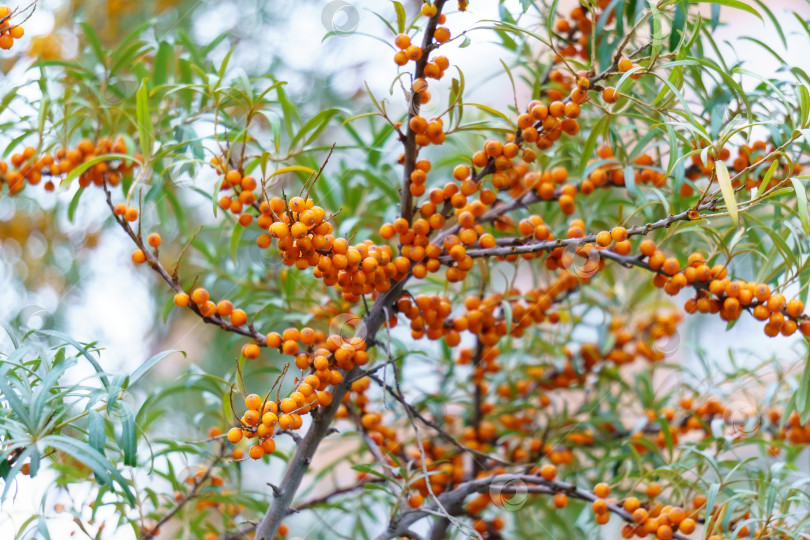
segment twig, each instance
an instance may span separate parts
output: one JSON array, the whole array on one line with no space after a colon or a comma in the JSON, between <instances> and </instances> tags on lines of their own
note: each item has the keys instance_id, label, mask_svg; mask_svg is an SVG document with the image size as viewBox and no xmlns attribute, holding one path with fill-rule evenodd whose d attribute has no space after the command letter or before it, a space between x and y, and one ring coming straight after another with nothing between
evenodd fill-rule
<instances>
[{"instance_id":1,"label":"twig","mask_svg":"<svg viewBox=\"0 0 810 540\"><path fill-rule=\"evenodd\" d=\"M219 445L217 454L208 465L203 475L199 477L195 477L191 488L188 493L175 504L156 524L143 534L140 540L150 540L155 536L161 526L165 524L191 500L196 496L200 488L209 478L214 468L224 457L227 446L224 443Z\"/></svg>"}]
</instances>

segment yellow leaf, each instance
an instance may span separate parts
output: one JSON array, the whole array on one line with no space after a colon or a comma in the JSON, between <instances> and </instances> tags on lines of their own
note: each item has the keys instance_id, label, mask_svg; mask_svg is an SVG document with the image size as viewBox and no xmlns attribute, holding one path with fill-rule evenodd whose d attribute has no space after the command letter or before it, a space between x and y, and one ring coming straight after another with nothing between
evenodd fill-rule
<instances>
[{"instance_id":1,"label":"yellow leaf","mask_svg":"<svg viewBox=\"0 0 810 540\"><path fill-rule=\"evenodd\" d=\"M308 167L302 166L287 166L289 167L284 167L273 172L268 178L268 179L280 174L288 172L304 172L312 174L316 172L316 171Z\"/></svg>"},{"instance_id":2,"label":"yellow leaf","mask_svg":"<svg viewBox=\"0 0 810 540\"><path fill-rule=\"evenodd\" d=\"M721 188L721 192L729 214L735 225L739 223L738 209L729 173L727 168L724 162L718 160L716 163L716 175Z\"/></svg>"}]
</instances>

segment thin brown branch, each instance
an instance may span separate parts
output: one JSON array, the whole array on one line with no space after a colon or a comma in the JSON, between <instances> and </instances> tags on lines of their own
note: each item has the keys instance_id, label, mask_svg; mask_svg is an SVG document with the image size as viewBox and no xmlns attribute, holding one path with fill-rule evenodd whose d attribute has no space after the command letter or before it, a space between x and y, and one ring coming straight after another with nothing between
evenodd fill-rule
<instances>
[{"instance_id":1,"label":"thin brown branch","mask_svg":"<svg viewBox=\"0 0 810 540\"><path fill-rule=\"evenodd\" d=\"M529 254L550 251L560 247L574 246L596 242L596 233L584 237L559 239L508 246L500 246L492 248L467 250L466 254L473 258ZM628 236L646 235L653 230L670 227L673 223L691 220L690 214L695 210L689 210L676 214L670 215L657 221L628 228ZM704 203L698 207L699 211L712 209L719 203L721 199L714 199ZM438 259L443 263L448 264L454 260L448 255L443 255ZM514 208L517 201L506 206ZM490 216L493 220L495 216L483 215L482 220ZM501 210L499 207L493 210ZM507 210L501 211L501 214Z\"/></svg>"},{"instance_id":2,"label":"thin brown branch","mask_svg":"<svg viewBox=\"0 0 810 540\"><path fill-rule=\"evenodd\" d=\"M213 470L219 463L223 459L227 445L221 442L216 455L211 461L206 468L203 476L195 477L193 483L187 494L182 498L152 527L142 535L141 540L149 540L155 537L161 526L166 523L189 502L195 498L203 484L210 478Z\"/></svg>"}]
</instances>

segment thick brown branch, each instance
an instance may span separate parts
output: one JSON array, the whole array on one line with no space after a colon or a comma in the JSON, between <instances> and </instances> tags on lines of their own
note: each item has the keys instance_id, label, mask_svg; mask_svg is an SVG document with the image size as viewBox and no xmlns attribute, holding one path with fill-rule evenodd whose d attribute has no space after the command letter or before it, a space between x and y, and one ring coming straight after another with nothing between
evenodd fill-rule
<instances>
[{"instance_id":1,"label":"thick brown branch","mask_svg":"<svg viewBox=\"0 0 810 540\"><path fill-rule=\"evenodd\" d=\"M400 207L401 216L410 222L413 216L413 196L410 190L411 176L415 169L419 149L416 143L416 134L410 127L410 120L414 117L419 115L421 94L411 89L407 120L405 125L406 135L404 142L405 149L403 178L400 199ZM433 4L437 10L435 15L430 18L426 26L422 44L422 56L416 63L414 75L414 80L424 78L424 71L429 59L429 54L432 48L434 34L446 0L435 0Z\"/></svg>"},{"instance_id":2,"label":"thick brown branch","mask_svg":"<svg viewBox=\"0 0 810 540\"><path fill-rule=\"evenodd\" d=\"M256 531L255 540L270 540L274 538L281 522L290 511L291 502L321 441L325 437L343 399L356 376L362 371L356 367L344 376L343 382L333 388L332 392L333 400L330 406L318 410L309 429L290 460L287 470L279 486L278 491ZM386 319L385 310L391 308L404 289L405 280L394 284L388 292L378 298L364 319L365 326L358 332L359 337L365 339L370 347L374 344L373 338Z\"/></svg>"},{"instance_id":3,"label":"thick brown branch","mask_svg":"<svg viewBox=\"0 0 810 540\"><path fill-rule=\"evenodd\" d=\"M439 499L445 507L461 511L464 499L473 493L522 494L552 495L561 492L570 498L592 502L600 498L593 493L577 487L572 484L554 480L547 480L540 476L525 474L500 474L469 481L461 484L452 490L440 495ZM426 516L432 514L437 508L432 504L428 504L421 508L405 512L389 524L388 529L376 537L376 540L387 540L398 537L414 523ZM607 510L628 523L633 523L632 515L614 503L607 503ZM681 540L689 540L689 538L679 533L673 533L672 539Z\"/></svg>"}]
</instances>

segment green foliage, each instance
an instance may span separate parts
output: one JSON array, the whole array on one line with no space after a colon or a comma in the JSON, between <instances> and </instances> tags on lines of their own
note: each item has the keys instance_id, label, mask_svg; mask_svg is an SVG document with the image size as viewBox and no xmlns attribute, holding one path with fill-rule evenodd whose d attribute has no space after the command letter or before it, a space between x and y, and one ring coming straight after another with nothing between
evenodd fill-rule
<instances>
[{"instance_id":1,"label":"green foliage","mask_svg":"<svg viewBox=\"0 0 810 540\"><path fill-rule=\"evenodd\" d=\"M796 48L765 1L611 0L593 22L586 54L554 61L567 38L555 25L565 9L556 1L499 2L497 20L461 18L467 27L439 52L449 55L486 39L499 45L498 57L480 59L505 83L506 97L477 93L471 66L452 66L436 88L447 141L420 154L432 163L427 187L443 187L457 164L467 164L485 140L514 133L529 100L561 89L551 73L584 71L599 80L582 108L578 133L563 137L531 166L541 173L563 165L577 183L609 163L596 150L608 143L626 183L576 197L576 216L585 219L587 233L655 222L716 199L699 220L683 219L649 231L659 248L682 261L697 251L738 279L761 282L806 301L810 287L810 255L806 163L810 108L810 76L790 62ZM259 231L218 205L224 181L213 163L257 177L262 196L309 196L330 212L335 236L381 243L380 225L400 216L402 167L397 163L408 115L399 89L409 92L411 72L390 65L388 95L365 84L347 99L334 95L329 74L313 78L315 97L298 94L278 63L258 73L241 64L235 31L198 40L187 26L159 34L153 21L142 22L110 45L89 22L78 23L81 51L74 59L38 60L28 71L33 81L6 89L0 109L18 111L19 119L2 124L8 157L29 144L40 154L74 146L81 138L122 137L128 150L91 157L63 176L55 202L46 202L29 187L13 200L19 213L54 215L53 239L90 218L82 210L106 204L95 186L76 187L77 179L101 163L137 162L136 173L111 189L111 199L139 208L146 224L165 235L160 259L185 290L200 286L246 310L252 327L264 332L308 325L327 331L331 314L369 311L371 296L354 305L306 271L282 263L278 249L258 250ZM592 371L581 351L592 344L605 356L615 349L617 335L610 321L622 321L635 340L644 322L672 306L641 271L611 263L554 306L559 322L501 338L496 369L487 375L488 393L481 397L453 347L412 339L407 330L380 330L374 341L371 399L410 448L430 436L433 444L456 448L482 399L493 406L486 416L496 422L525 414L522 428L499 423L499 444L480 449L507 460L526 434L556 452L577 448L559 479L587 488L604 479L618 488L618 497L641 493L652 480L667 485L666 500L686 506L698 494L708 498L703 525L716 532L768 526L766 538L803 538L807 533L806 450L783 436L794 410L804 425L810 418L810 378L804 341L793 343L790 362L770 352L715 344L695 329L718 322L706 313L677 333L678 347L696 357L690 366L672 358L631 369L607 363ZM273 499L264 486L266 471L226 457L221 441L205 439L204 428L237 425L241 395L273 388L289 359L273 349L254 362L239 356L244 337L212 331L189 367L167 381L151 372L158 364L181 360L173 349L158 353L124 375L108 371L101 343L81 343L58 331L19 331L20 314L3 324L12 345L0 352L0 475L5 505L27 466L31 478L52 470L54 486L94 485L92 514L111 506L117 526L144 534L176 507L177 538L234 531L260 519ZM316 514L322 526L306 538L371 538L401 511L412 484L436 474L394 452L388 464L370 460L361 431L339 423L334 452L311 469L313 483L296 496L307 507L289 520L296 533ZM408 294L442 295L456 306L486 290L501 292L498 312L508 329L516 323L512 300L531 300L520 283L549 284L555 274L536 261L482 259L460 284L449 283L438 274L408 284ZM597 526L585 500L557 510L548 496L531 497L509 509L506 538L603 538L612 534ZM350 36L325 29L324 47L343 39L374 47L401 32L419 38L424 21L407 2L376 5L374 23ZM730 8L756 16L769 34L744 37L780 65L766 76L717 42L714 31ZM680 436L690 412L669 413L683 397L724 402L731 412L700 420L705 437ZM158 339L189 322L172 308L171 291L155 280L152 320ZM719 154L763 139L769 146L746 168L759 185L740 185ZM537 213L561 240L571 219L556 203L533 200L510 213L514 223ZM41 264L65 268L66 282L76 282L90 263L77 251L66 264L49 248ZM519 390L538 373L571 373L569 387ZM272 473L287 467L297 447L289 440L270 459ZM37 511L19 530L47 536L47 512ZM227 483L188 483L197 464ZM95 225L116 242L128 241L106 216ZM613 106L598 97L607 85L622 94ZM644 172L664 175L664 184L634 181ZM625 54L638 66L619 74L615 64ZM473 515L447 534L466 538ZM402 384L411 407L400 407L394 389ZM61 307L50 328L67 328ZM338 496L321 500L319 490L334 486ZM505 511L490 505L482 515L489 520ZM294 367L278 386L292 390ZM206 505L179 504L189 494ZM525 466L546 463L538 452ZM430 418L445 434L414 417ZM756 414L746 414L749 401L759 404ZM728 333L746 332L730 321ZM694 4L709 8L705 20Z\"/></svg>"}]
</instances>

